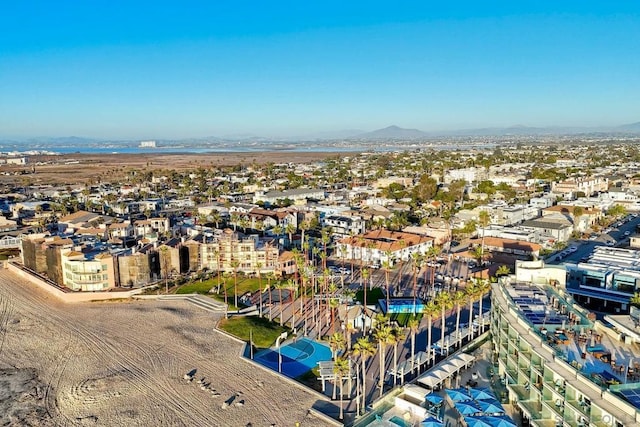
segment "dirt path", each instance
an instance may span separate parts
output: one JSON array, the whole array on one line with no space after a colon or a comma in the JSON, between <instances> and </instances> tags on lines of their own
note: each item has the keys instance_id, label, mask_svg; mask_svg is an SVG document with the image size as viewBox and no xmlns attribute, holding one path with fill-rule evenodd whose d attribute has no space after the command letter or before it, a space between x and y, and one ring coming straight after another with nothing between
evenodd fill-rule
<instances>
[{"instance_id":1,"label":"dirt path","mask_svg":"<svg viewBox=\"0 0 640 427\"><path fill-rule=\"evenodd\" d=\"M316 397L238 358L241 345L213 331L215 316L183 302L141 301L111 303L63 304L5 270L0 270L0 368L33 369L45 386L40 386L42 411L32 410L45 426L49 416L52 424L67 426L97 425L128 426L170 425L175 426L252 426L291 425L298 420L303 426L324 425L320 420L308 417L307 410L316 402ZM204 378L210 389L204 390L194 380L191 384L183 379L183 374L197 368L196 379ZM236 400L224 410L223 403L234 395ZM29 383L30 393L37 388L37 379Z\"/></svg>"}]
</instances>

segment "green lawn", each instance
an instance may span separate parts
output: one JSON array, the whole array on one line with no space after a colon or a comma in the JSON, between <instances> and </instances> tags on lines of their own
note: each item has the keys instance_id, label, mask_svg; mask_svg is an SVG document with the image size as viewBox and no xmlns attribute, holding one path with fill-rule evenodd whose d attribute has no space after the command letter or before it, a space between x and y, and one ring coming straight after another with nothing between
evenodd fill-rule
<instances>
[{"instance_id":1,"label":"green lawn","mask_svg":"<svg viewBox=\"0 0 640 427\"><path fill-rule=\"evenodd\" d=\"M381 288L376 287L371 290L367 290L367 305L373 305L377 304L379 299L383 299L386 297L384 293ZM355 298L357 302L363 303L364 295L364 291L361 289L356 292Z\"/></svg>"},{"instance_id":2,"label":"green lawn","mask_svg":"<svg viewBox=\"0 0 640 427\"><path fill-rule=\"evenodd\" d=\"M193 293L206 294L213 288L217 288L218 284L218 278L215 277L202 282L198 280L186 283L179 288L176 293L181 294ZM237 287L238 297L248 292L253 292L267 286L268 282L266 278L262 278L262 281L254 277L250 278L238 275L237 282ZM220 295L224 295L224 286L226 286L229 299L233 299L235 294L235 285L233 277L224 277L222 281L223 286L220 290ZM272 279L271 285L272 287L278 282Z\"/></svg>"},{"instance_id":3,"label":"green lawn","mask_svg":"<svg viewBox=\"0 0 640 427\"><path fill-rule=\"evenodd\" d=\"M278 323L268 321L267 319L256 316L238 316L222 320L219 324L219 328L247 342L250 340L250 331L253 331L253 344L258 348L266 348L270 347L274 344L277 337L283 332L290 332L290 328L280 327Z\"/></svg>"},{"instance_id":4,"label":"green lawn","mask_svg":"<svg viewBox=\"0 0 640 427\"><path fill-rule=\"evenodd\" d=\"M198 281L189 282L179 287L176 292L178 294L190 294L194 293L201 294L207 294L211 288L217 285L217 283L214 279L211 279L200 282Z\"/></svg>"},{"instance_id":5,"label":"green lawn","mask_svg":"<svg viewBox=\"0 0 640 427\"><path fill-rule=\"evenodd\" d=\"M409 320L413 315L412 313L393 313L391 316L390 320L392 321L396 321L400 326L405 327L406 327ZM419 321L423 317L422 313L417 313L417 317Z\"/></svg>"}]
</instances>

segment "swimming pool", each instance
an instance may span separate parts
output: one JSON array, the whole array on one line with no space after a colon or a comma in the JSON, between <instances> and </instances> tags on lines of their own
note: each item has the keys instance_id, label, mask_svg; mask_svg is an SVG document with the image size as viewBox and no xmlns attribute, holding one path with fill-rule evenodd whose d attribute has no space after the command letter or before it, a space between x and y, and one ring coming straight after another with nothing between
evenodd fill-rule
<instances>
[{"instance_id":1,"label":"swimming pool","mask_svg":"<svg viewBox=\"0 0 640 427\"><path fill-rule=\"evenodd\" d=\"M319 361L329 361L332 357L331 349L327 346L319 342L306 338L300 338L293 342L282 346L279 351L276 349L267 349L257 353L254 357L255 361L275 371L279 371L279 362L280 356L282 361L282 373L292 378L297 377L316 367Z\"/></svg>"},{"instance_id":2,"label":"swimming pool","mask_svg":"<svg viewBox=\"0 0 640 427\"><path fill-rule=\"evenodd\" d=\"M399 426L400 427L411 427L411 423L409 423L404 420L400 417L396 415L395 415L388 420L391 422Z\"/></svg>"},{"instance_id":3,"label":"swimming pool","mask_svg":"<svg viewBox=\"0 0 640 427\"><path fill-rule=\"evenodd\" d=\"M380 299L378 302L382 309L383 313L387 314L398 313L420 313L423 311L424 305L423 301L418 298L415 301L415 306L413 299L394 299L390 299L388 308L386 299Z\"/></svg>"}]
</instances>

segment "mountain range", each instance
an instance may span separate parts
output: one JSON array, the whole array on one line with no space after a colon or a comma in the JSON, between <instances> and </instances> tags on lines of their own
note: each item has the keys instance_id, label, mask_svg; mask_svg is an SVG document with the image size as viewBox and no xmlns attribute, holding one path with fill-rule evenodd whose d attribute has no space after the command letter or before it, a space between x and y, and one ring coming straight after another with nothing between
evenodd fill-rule
<instances>
[{"instance_id":1,"label":"mountain range","mask_svg":"<svg viewBox=\"0 0 640 427\"><path fill-rule=\"evenodd\" d=\"M566 135L589 134L633 135L640 134L640 122L635 122L618 126L606 127L534 127L519 125L508 127L493 127L457 130L451 131L423 131L418 129L404 128L394 125L368 132L360 130L346 130L321 132L293 137L274 138L248 134L237 134L224 137L211 136L199 138L169 139L157 139L160 144L184 144L188 145L207 144L266 144L274 142L283 142L290 143L294 142L343 140L350 141L406 140L430 139L439 137L506 136ZM60 146L76 146L80 147L84 144L138 145L140 139L117 140L71 136L65 137L25 137L21 138L9 137L4 138L0 136L0 143L4 145L6 149L13 145L16 149L27 146L33 149Z\"/></svg>"}]
</instances>

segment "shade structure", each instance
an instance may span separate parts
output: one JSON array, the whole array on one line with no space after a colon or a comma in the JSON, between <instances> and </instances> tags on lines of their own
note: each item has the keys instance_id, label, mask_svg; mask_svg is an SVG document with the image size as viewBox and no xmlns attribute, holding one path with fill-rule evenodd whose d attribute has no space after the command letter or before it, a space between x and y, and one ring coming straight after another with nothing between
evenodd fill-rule
<instances>
[{"instance_id":1,"label":"shade structure","mask_svg":"<svg viewBox=\"0 0 640 427\"><path fill-rule=\"evenodd\" d=\"M482 411L476 403L472 401L468 401L464 402L455 402L455 408L460 414L465 415L469 415L478 414L482 412Z\"/></svg>"},{"instance_id":2,"label":"shade structure","mask_svg":"<svg viewBox=\"0 0 640 427\"><path fill-rule=\"evenodd\" d=\"M437 370L441 370L445 372L450 376L457 372L457 371L461 368L451 363L445 363L437 368L439 369Z\"/></svg>"},{"instance_id":3,"label":"shade structure","mask_svg":"<svg viewBox=\"0 0 640 427\"><path fill-rule=\"evenodd\" d=\"M443 427L444 425L441 421L433 417L429 417L421 422L420 425L422 427Z\"/></svg>"},{"instance_id":4,"label":"shade structure","mask_svg":"<svg viewBox=\"0 0 640 427\"><path fill-rule=\"evenodd\" d=\"M419 378L417 381L422 384L430 388L433 388L440 384L443 380L438 377L437 376L432 374L428 374Z\"/></svg>"},{"instance_id":5,"label":"shade structure","mask_svg":"<svg viewBox=\"0 0 640 427\"><path fill-rule=\"evenodd\" d=\"M427 362L429 357L427 353L423 351L420 351L415 354L414 359L416 363L416 364L421 365Z\"/></svg>"},{"instance_id":6,"label":"shade structure","mask_svg":"<svg viewBox=\"0 0 640 427\"><path fill-rule=\"evenodd\" d=\"M472 400L472 398L467 392L465 389L447 389L446 392L448 396L454 403L457 402L463 402Z\"/></svg>"},{"instance_id":7,"label":"shade structure","mask_svg":"<svg viewBox=\"0 0 640 427\"><path fill-rule=\"evenodd\" d=\"M434 405L438 405L442 403L444 399L440 396L435 394L428 394L425 399L430 403Z\"/></svg>"},{"instance_id":8,"label":"shade structure","mask_svg":"<svg viewBox=\"0 0 640 427\"><path fill-rule=\"evenodd\" d=\"M469 389L469 394L473 399L478 400L484 400L489 399L496 400L496 396L494 394L490 389L486 388L473 388Z\"/></svg>"},{"instance_id":9,"label":"shade structure","mask_svg":"<svg viewBox=\"0 0 640 427\"><path fill-rule=\"evenodd\" d=\"M475 361L475 357L472 355L464 353L461 353L450 359L450 362L454 363L457 365L461 366L465 366L470 364Z\"/></svg>"},{"instance_id":10,"label":"shade structure","mask_svg":"<svg viewBox=\"0 0 640 427\"><path fill-rule=\"evenodd\" d=\"M489 399L487 400L477 400L476 402L478 406L483 411L480 411L488 415L491 414L504 414L505 412L502 406L497 400L493 399Z\"/></svg>"}]
</instances>

